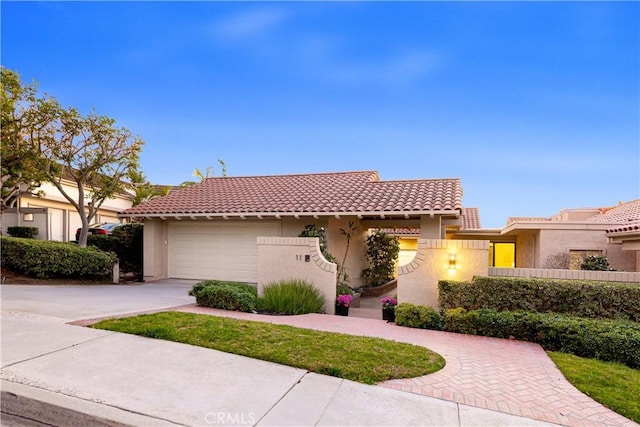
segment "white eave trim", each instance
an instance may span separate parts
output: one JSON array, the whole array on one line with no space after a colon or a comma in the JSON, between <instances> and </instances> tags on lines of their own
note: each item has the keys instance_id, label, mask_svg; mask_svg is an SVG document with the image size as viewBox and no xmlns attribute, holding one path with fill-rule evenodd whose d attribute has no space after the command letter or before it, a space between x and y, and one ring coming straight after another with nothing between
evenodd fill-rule
<instances>
[{"instance_id":1,"label":"white eave trim","mask_svg":"<svg viewBox=\"0 0 640 427\"><path fill-rule=\"evenodd\" d=\"M130 214L119 213L117 217L124 218L143 218L148 219L155 218L159 218L164 220L182 218L188 217L192 219L224 219L235 218L244 219L249 218L264 219L280 219L283 217L292 217L297 219L303 217L317 218L322 217L344 217L355 216L359 218L370 216L380 218L393 218L397 217L406 219L411 216L419 216L426 215L433 216L437 215L448 216L455 216L457 219L460 215L460 210L431 210L429 211L383 211L361 212L252 212L230 213L191 213L187 212L177 213L162 213L154 214L150 213Z\"/></svg>"}]
</instances>

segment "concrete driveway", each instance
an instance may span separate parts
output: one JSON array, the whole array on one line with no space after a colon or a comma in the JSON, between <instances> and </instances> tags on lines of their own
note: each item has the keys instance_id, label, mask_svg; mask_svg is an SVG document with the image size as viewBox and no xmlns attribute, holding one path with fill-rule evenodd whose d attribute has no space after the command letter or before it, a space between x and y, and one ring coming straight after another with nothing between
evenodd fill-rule
<instances>
[{"instance_id":1,"label":"concrete driveway","mask_svg":"<svg viewBox=\"0 0 640 427\"><path fill-rule=\"evenodd\" d=\"M162 309L196 302L195 298L188 295L188 292L197 281L181 280L165 280L151 283L123 285L0 285L0 303L4 313L18 313L56 318L68 322L76 320Z\"/></svg>"}]
</instances>

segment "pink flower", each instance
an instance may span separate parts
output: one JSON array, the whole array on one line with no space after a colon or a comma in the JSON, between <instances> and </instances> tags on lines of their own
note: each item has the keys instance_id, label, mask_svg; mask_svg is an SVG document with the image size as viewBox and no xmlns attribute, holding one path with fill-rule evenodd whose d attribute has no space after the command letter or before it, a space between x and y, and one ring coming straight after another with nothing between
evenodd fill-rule
<instances>
[{"instance_id":1,"label":"pink flower","mask_svg":"<svg viewBox=\"0 0 640 427\"><path fill-rule=\"evenodd\" d=\"M395 298L391 297L384 297L379 300L384 308L389 308L394 307L397 305L397 301Z\"/></svg>"},{"instance_id":2,"label":"pink flower","mask_svg":"<svg viewBox=\"0 0 640 427\"><path fill-rule=\"evenodd\" d=\"M349 307L350 303L353 299L352 295L346 294L342 294L337 296L336 301L337 304L342 306Z\"/></svg>"}]
</instances>

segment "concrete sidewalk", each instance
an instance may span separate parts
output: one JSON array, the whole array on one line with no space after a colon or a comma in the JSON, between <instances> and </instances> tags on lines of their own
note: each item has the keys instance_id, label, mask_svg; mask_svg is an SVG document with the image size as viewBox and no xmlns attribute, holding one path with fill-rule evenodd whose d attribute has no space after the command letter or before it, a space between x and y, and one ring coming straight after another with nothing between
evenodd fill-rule
<instances>
[{"instance_id":1,"label":"concrete sidewalk","mask_svg":"<svg viewBox=\"0 0 640 427\"><path fill-rule=\"evenodd\" d=\"M110 425L162 426L253 425L275 426L348 425L373 426L417 425L430 426L542 426L551 424L480 408L377 386L371 386L307 372L303 370L193 346L64 324L57 318L13 311L2 315L2 347L1 364L3 425L47 425L62 426Z\"/></svg>"}]
</instances>

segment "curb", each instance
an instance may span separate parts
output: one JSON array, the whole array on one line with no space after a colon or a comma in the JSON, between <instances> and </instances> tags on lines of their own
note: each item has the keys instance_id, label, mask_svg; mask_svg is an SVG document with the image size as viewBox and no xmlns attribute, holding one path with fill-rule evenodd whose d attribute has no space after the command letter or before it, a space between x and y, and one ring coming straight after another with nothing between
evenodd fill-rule
<instances>
[{"instance_id":1,"label":"curb","mask_svg":"<svg viewBox=\"0 0 640 427\"><path fill-rule=\"evenodd\" d=\"M64 426L73 427L71 426L123 427L147 425L162 426L179 426L166 420L159 419L109 406L18 383L1 380L0 410L3 415L20 425L21 420L26 425Z\"/></svg>"}]
</instances>

